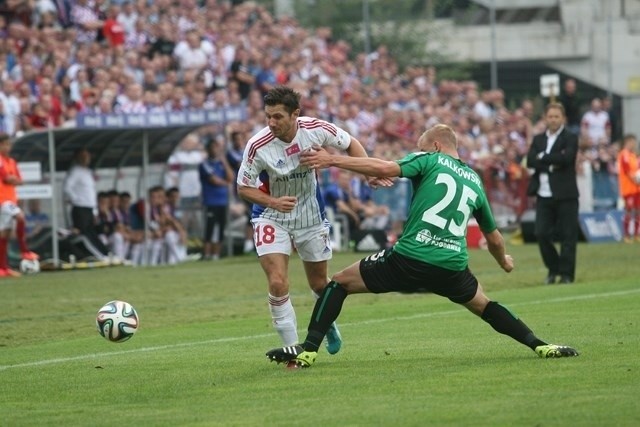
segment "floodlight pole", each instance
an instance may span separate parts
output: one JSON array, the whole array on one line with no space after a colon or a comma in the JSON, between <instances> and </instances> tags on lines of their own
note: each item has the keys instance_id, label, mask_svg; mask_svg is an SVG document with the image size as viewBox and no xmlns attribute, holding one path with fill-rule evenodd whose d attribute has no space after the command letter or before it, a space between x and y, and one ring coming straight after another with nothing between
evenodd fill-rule
<instances>
[{"instance_id":1,"label":"floodlight pole","mask_svg":"<svg viewBox=\"0 0 640 427\"><path fill-rule=\"evenodd\" d=\"M149 232L150 228L149 226L151 218L151 209L148 188L148 168L149 164L148 147L148 132L144 129L142 137L142 151L143 149L142 157L143 161L142 168L142 183L144 214L144 236L142 241L143 247L142 265L150 265L150 254L151 252L147 240L150 234Z\"/></svg>"},{"instance_id":2,"label":"floodlight pole","mask_svg":"<svg viewBox=\"0 0 640 427\"><path fill-rule=\"evenodd\" d=\"M58 225L58 216L56 190L56 161L55 142L53 129L50 121L48 127L48 139L49 161L50 184L52 192L51 203L52 212L51 216L52 224L52 252L53 264L56 269L60 265L59 252Z\"/></svg>"},{"instance_id":3,"label":"floodlight pole","mask_svg":"<svg viewBox=\"0 0 640 427\"><path fill-rule=\"evenodd\" d=\"M491 89L494 90L498 88L498 77L497 64L496 33L496 17L495 0L491 0L490 11L490 17L491 39L491 58L490 69Z\"/></svg>"},{"instance_id":4,"label":"floodlight pole","mask_svg":"<svg viewBox=\"0 0 640 427\"><path fill-rule=\"evenodd\" d=\"M370 64L371 42L370 15L369 0L363 0L363 11L364 39L365 61L365 66L367 70L369 70Z\"/></svg>"}]
</instances>

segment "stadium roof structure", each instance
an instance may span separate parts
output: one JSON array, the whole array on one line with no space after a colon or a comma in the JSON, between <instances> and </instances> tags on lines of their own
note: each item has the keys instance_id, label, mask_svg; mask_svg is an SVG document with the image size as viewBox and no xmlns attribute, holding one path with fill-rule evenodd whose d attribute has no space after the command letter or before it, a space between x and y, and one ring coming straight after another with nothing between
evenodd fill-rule
<instances>
[{"instance_id":1,"label":"stadium roof structure","mask_svg":"<svg viewBox=\"0 0 640 427\"><path fill-rule=\"evenodd\" d=\"M18 162L37 162L41 163L43 171L50 171L51 154L55 162L54 171L65 171L69 169L72 163L74 153L81 148L85 148L92 154L92 167L97 169L110 168L118 168L130 166L143 166L145 155L145 145L149 146L146 155L149 163L165 163L176 147L186 135L203 125L186 125L178 127L114 129L62 128L27 133L14 141L11 154ZM52 137L55 153L51 153L50 144Z\"/></svg>"},{"instance_id":2,"label":"stadium roof structure","mask_svg":"<svg viewBox=\"0 0 640 427\"><path fill-rule=\"evenodd\" d=\"M40 162L44 171L65 171L70 167L75 151L80 148L87 148L92 155L92 168L116 168L166 162L175 148L187 134L201 127L211 125L222 125L231 121L241 121L245 119L246 110L239 106L210 110L198 110L133 114L81 115L77 117L77 126L73 128L57 128L27 133L14 141L11 154L19 162Z\"/></svg>"},{"instance_id":3,"label":"stadium roof structure","mask_svg":"<svg viewBox=\"0 0 640 427\"><path fill-rule=\"evenodd\" d=\"M231 121L245 120L246 112L244 108L238 106L212 110L203 110L133 114L81 115L77 117L77 128L51 128L41 131L30 132L16 139L12 147L11 154L18 162L39 162L42 171L49 172L52 197L52 225L55 230L52 234L53 264L59 267L57 203L55 196L56 180L51 178L58 172L68 170L72 164L74 153L81 148L86 148L92 154L92 167L103 169L133 166L141 167L141 173L145 188L148 184L148 165L154 163L166 163L173 151L186 135L201 127L211 125L223 125ZM145 213L145 228L148 228L148 208ZM146 191L141 195L146 199L148 195Z\"/></svg>"}]
</instances>

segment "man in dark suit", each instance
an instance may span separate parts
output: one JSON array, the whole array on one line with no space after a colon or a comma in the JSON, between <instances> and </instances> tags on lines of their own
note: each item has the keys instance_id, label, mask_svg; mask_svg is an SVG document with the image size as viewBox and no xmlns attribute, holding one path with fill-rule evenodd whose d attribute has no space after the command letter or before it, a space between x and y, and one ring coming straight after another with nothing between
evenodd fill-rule
<instances>
[{"instance_id":1,"label":"man in dark suit","mask_svg":"<svg viewBox=\"0 0 640 427\"><path fill-rule=\"evenodd\" d=\"M535 171L529 183L528 194L537 197L535 230L542 258L548 272L545 283L554 284L560 275L560 283L573 283L575 278L576 250L578 235L578 192L575 167L578 144L577 137L565 128L565 111L561 103L549 103L545 109L546 132L535 135L527 156L527 166ZM553 242L556 237L561 241L559 254Z\"/></svg>"}]
</instances>

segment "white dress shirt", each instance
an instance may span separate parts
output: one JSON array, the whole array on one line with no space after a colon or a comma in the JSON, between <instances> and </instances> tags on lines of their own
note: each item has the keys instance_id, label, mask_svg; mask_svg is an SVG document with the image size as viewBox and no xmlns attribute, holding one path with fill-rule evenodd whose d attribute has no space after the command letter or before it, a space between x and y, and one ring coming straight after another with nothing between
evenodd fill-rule
<instances>
[{"instance_id":1,"label":"white dress shirt","mask_svg":"<svg viewBox=\"0 0 640 427\"><path fill-rule=\"evenodd\" d=\"M541 172L539 175L539 180L540 184L538 192L538 196L548 198L552 197L552 193L549 182L549 174L546 172ZM543 155L549 154L559 135L563 130L565 126L561 126L555 133L550 133L549 129L546 131L547 141L547 145Z\"/></svg>"},{"instance_id":2,"label":"white dress shirt","mask_svg":"<svg viewBox=\"0 0 640 427\"><path fill-rule=\"evenodd\" d=\"M89 168L75 164L69 171L64 183L64 194L70 201L73 207L97 208L97 196L93 172Z\"/></svg>"}]
</instances>

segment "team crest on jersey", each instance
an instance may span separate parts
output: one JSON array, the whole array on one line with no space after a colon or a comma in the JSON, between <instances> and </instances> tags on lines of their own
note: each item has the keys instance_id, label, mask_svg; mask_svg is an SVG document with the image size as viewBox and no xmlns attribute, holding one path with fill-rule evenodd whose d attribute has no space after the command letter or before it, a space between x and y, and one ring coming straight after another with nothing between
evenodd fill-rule
<instances>
[{"instance_id":1,"label":"team crest on jersey","mask_svg":"<svg viewBox=\"0 0 640 427\"><path fill-rule=\"evenodd\" d=\"M291 156L292 155L300 152L300 148L299 144L296 143L296 144L289 147L285 149L285 152L287 156Z\"/></svg>"},{"instance_id":2,"label":"team crest on jersey","mask_svg":"<svg viewBox=\"0 0 640 427\"><path fill-rule=\"evenodd\" d=\"M275 165L275 167L280 168L282 168L285 164L284 160L280 159L279 158Z\"/></svg>"}]
</instances>

